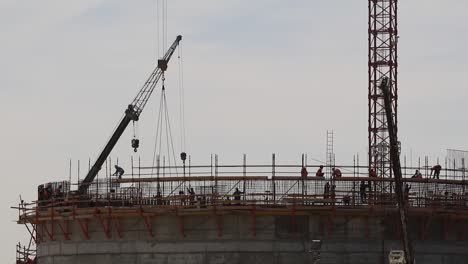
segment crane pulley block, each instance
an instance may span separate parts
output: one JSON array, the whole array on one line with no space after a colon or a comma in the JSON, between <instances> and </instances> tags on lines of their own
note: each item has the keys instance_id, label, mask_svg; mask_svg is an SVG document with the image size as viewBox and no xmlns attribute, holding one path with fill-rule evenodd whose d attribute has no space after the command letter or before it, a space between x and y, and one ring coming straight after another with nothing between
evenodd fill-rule
<instances>
[{"instance_id":1,"label":"crane pulley block","mask_svg":"<svg viewBox=\"0 0 468 264\"><path fill-rule=\"evenodd\" d=\"M128 105L128 107L125 112L126 116L128 116L131 120L136 121L140 120L139 119L139 116L133 105L129 104L131 105Z\"/></svg>"},{"instance_id":2,"label":"crane pulley block","mask_svg":"<svg viewBox=\"0 0 468 264\"><path fill-rule=\"evenodd\" d=\"M162 70L160 71L164 71L163 72L167 70L168 65L168 61L164 59L159 59L158 62L158 68Z\"/></svg>"}]
</instances>

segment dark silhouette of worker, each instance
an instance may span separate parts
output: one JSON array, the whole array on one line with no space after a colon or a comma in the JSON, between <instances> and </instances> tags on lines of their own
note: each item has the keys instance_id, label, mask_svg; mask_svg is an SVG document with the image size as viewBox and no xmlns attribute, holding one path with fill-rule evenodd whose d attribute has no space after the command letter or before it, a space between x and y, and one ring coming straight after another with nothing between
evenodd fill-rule
<instances>
[{"instance_id":1,"label":"dark silhouette of worker","mask_svg":"<svg viewBox=\"0 0 468 264\"><path fill-rule=\"evenodd\" d=\"M308 172L305 166L303 166L301 170L301 176L302 178L306 178L308 176Z\"/></svg>"},{"instance_id":2,"label":"dark silhouette of worker","mask_svg":"<svg viewBox=\"0 0 468 264\"><path fill-rule=\"evenodd\" d=\"M48 183L45 189L45 193L46 199L48 199L52 198L53 193L52 188L52 187L51 183Z\"/></svg>"},{"instance_id":3,"label":"dark silhouette of worker","mask_svg":"<svg viewBox=\"0 0 468 264\"><path fill-rule=\"evenodd\" d=\"M343 197L343 201L344 205L348 205L349 206L351 201L351 197L349 195L346 195Z\"/></svg>"},{"instance_id":4,"label":"dark silhouette of worker","mask_svg":"<svg viewBox=\"0 0 468 264\"><path fill-rule=\"evenodd\" d=\"M342 174L340 170L341 169L336 168L332 168L332 177L334 178L338 178L342 176Z\"/></svg>"},{"instance_id":5,"label":"dark silhouette of worker","mask_svg":"<svg viewBox=\"0 0 468 264\"><path fill-rule=\"evenodd\" d=\"M323 166L324 165L320 165L319 168L316 173L316 177L324 177Z\"/></svg>"},{"instance_id":6,"label":"dark silhouette of worker","mask_svg":"<svg viewBox=\"0 0 468 264\"><path fill-rule=\"evenodd\" d=\"M157 191L156 200L156 204L158 205L162 205L163 203L162 199L162 195L160 191Z\"/></svg>"},{"instance_id":7,"label":"dark silhouette of worker","mask_svg":"<svg viewBox=\"0 0 468 264\"><path fill-rule=\"evenodd\" d=\"M117 176L118 176L119 179L121 179L121 178L124 173L124 172L123 168L122 168L117 165L114 166L116 170L114 174L112 175Z\"/></svg>"},{"instance_id":8,"label":"dark silhouette of worker","mask_svg":"<svg viewBox=\"0 0 468 264\"><path fill-rule=\"evenodd\" d=\"M240 205L241 195L244 192L239 191L239 190L237 187L233 194L235 202L236 205Z\"/></svg>"},{"instance_id":9,"label":"dark silhouette of worker","mask_svg":"<svg viewBox=\"0 0 468 264\"><path fill-rule=\"evenodd\" d=\"M193 205L195 204L195 192L192 186L189 190L187 187L187 189L189 196L190 204Z\"/></svg>"},{"instance_id":10,"label":"dark silhouette of worker","mask_svg":"<svg viewBox=\"0 0 468 264\"><path fill-rule=\"evenodd\" d=\"M324 193L323 198L325 199L329 199L330 195L330 186L329 182L327 182L324 187ZM327 205L327 202L324 202L324 205Z\"/></svg>"},{"instance_id":11,"label":"dark silhouette of worker","mask_svg":"<svg viewBox=\"0 0 468 264\"><path fill-rule=\"evenodd\" d=\"M411 186L406 183L404 189L404 197L407 201L409 198L409 194L411 187Z\"/></svg>"},{"instance_id":12,"label":"dark silhouette of worker","mask_svg":"<svg viewBox=\"0 0 468 264\"><path fill-rule=\"evenodd\" d=\"M369 177L374 178L378 177L377 176L377 174L374 169L370 169L369 173Z\"/></svg>"},{"instance_id":13,"label":"dark silhouette of worker","mask_svg":"<svg viewBox=\"0 0 468 264\"><path fill-rule=\"evenodd\" d=\"M361 180L360 189L360 193L361 203L366 203L367 199L366 188L368 187L363 180L362 182Z\"/></svg>"},{"instance_id":14,"label":"dark silhouette of worker","mask_svg":"<svg viewBox=\"0 0 468 264\"><path fill-rule=\"evenodd\" d=\"M422 179L422 174L418 171L420 170L416 170L415 173L411 178L420 179Z\"/></svg>"},{"instance_id":15,"label":"dark silhouette of worker","mask_svg":"<svg viewBox=\"0 0 468 264\"><path fill-rule=\"evenodd\" d=\"M59 185L57 189L55 189L55 197L58 198L62 198L62 193L63 195L62 189L62 185Z\"/></svg>"},{"instance_id":16,"label":"dark silhouette of worker","mask_svg":"<svg viewBox=\"0 0 468 264\"><path fill-rule=\"evenodd\" d=\"M434 165L431 169L431 177L433 172L434 172L434 174L433 178L435 179L439 179L440 172L442 168L441 165L437 164L438 165Z\"/></svg>"}]
</instances>

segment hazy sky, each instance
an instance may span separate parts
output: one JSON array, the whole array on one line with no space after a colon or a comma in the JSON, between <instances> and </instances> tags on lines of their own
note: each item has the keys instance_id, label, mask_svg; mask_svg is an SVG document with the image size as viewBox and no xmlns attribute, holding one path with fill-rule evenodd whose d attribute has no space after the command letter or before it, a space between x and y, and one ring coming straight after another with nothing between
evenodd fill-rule
<instances>
[{"instance_id":1,"label":"hazy sky","mask_svg":"<svg viewBox=\"0 0 468 264\"><path fill-rule=\"evenodd\" d=\"M279 163L299 162L300 154L306 152L312 158L325 160L326 129L335 130L335 150L337 163L352 164L352 156L359 152L364 162L367 151L367 1L347 0L323 1L238 0L226 1L207 0L189 1L169 0L168 17L168 45L179 34L183 34L182 47L183 51L187 137L187 152L192 155L193 163L208 164L210 153L219 153L221 163L241 163L242 153L247 153L249 162L269 163L271 153L277 152ZM27 201L35 199L37 184L68 178L68 159L86 161L97 156L125 109L155 66L158 48L156 33L156 0L126 1L122 0L36 1L0 0L0 95L3 118L0 165L3 170L2 208L6 212L2 218L0 259L13 263L15 245L19 240L26 241L26 229L13 223L18 214L8 206L16 204L20 193ZM468 70L468 26L467 19L468 2L461 0L414 0L399 2L399 129L404 155L412 152L414 157L428 155L431 160L444 156L447 148L468 149L466 134L468 127L466 74ZM145 162L151 159L157 115L159 89L150 101L139 123L141 146L139 154ZM167 95L175 141L179 152L178 59L174 56L167 74ZM133 152L130 147L131 127L122 138L112 155L127 166Z\"/></svg>"}]
</instances>

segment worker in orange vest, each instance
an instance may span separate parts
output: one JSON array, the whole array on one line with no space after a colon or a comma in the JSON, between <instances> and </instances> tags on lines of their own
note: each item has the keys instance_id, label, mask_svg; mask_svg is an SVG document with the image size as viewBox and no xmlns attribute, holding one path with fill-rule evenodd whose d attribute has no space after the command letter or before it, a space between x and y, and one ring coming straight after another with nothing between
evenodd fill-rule
<instances>
[{"instance_id":1,"label":"worker in orange vest","mask_svg":"<svg viewBox=\"0 0 468 264\"><path fill-rule=\"evenodd\" d=\"M320 165L319 168L316 173L316 177L322 177L324 176L323 169L323 165Z\"/></svg>"}]
</instances>

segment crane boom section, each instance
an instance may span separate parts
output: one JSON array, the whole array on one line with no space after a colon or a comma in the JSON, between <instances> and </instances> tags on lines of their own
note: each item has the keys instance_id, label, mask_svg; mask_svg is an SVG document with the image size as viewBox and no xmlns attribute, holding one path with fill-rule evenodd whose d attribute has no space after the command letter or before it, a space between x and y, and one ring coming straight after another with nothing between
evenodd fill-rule
<instances>
[{"instance_id":1,"label":"crane boom section","mask_svg":"<svg viewBox=\"0 0 468 264\"><path fill-rule=\"evenodd\" d=\"M183 37L179 35L161 60L158 61L158 65L155 69L151 74L131 104L134 108L134 109L138 116L140 115L144 108L156 85L160 79L163 73L167 67L167 63L170 59L182 38ZM160 66L162 61L166 68Z\"/></svg>"},{"instance_id":2,"label":"crane boom section","mask_svg":"<svg viewBox=\"0 0 468 264\"><path fill-rule=\"evenodd\" d=\"M166 53L162 59L158 60L158 65L149 77L132 102L125 111L125 114L114 132L97 159L84 179L79 186L78 191L81 194L85 194L86 192L107 158L125 130L128 125L131 121L137 121L158 82L167 68L167 64L172 56L182 38L183 37L179 35Z\"/></svg>"}]
</instances>

